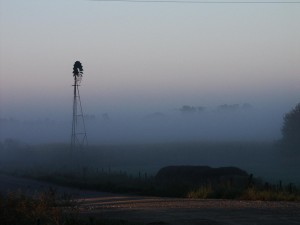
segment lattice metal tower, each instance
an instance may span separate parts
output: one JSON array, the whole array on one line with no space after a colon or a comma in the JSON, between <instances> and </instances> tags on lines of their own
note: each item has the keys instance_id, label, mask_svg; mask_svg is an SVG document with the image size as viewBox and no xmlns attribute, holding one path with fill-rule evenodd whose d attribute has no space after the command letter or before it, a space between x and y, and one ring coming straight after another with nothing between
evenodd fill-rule
<instances>
[{"instance_id":1,"label":"lattice metal tower","mask_svg":"<svg viewBox=\"0 0 300 225\"><path fill-rule=\"evenodd\" d=\"M77 150L81 150L85 148L88 144L84 118L83 110L82 108L79 89L80 84L82 80L83 72L82 64L79 61L75 61L73 69L74 85L72 85L74 88L73 109L72 131L71 140L71 150L72 154L76 152Z\"/></svg>"}]
</instances>

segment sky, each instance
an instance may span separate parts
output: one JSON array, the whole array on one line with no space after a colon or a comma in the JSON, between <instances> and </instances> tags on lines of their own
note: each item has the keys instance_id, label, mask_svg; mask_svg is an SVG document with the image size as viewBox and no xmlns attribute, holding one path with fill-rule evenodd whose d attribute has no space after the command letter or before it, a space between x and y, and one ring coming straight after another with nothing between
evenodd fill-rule
<instances>
[{"instance_id":1,"label":"sky","mask_svg":"<svg viewBox=\"0 0 300 225\"><path fill-rule=\"evenodd\" d=\"M27 0L0 0L0 118L14 118L22 120L49 119L65 121L71 120L72 111L72 70L74 62L78 60L83 64L84 72L80 90L84 110L87 114L100 116L107 112L111 118L139 118L152 113L176 114L172 120L177 121L180 107L184 105L203 106L213 113L217 106L224 104L239 104L250 103L255 111L249 121L256 121L259 126L258 118L270 125L266 133L275 129L273 137L278 137L283 115L300 102L300 4L208 4L112 2L77 0L53 0L49 1Z\"/></svg>"}]
</instances>

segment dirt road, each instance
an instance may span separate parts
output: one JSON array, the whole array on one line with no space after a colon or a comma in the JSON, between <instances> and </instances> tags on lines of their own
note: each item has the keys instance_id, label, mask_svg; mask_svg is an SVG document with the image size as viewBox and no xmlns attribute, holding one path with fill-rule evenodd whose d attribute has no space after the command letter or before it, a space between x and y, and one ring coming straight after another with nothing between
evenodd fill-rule
<instances>
[{"instance_id":1,"label":"dirt road","mask_svg":"<svg viewBox=\"0 0 300 225\"><path fill-rule=\"evenodd\" d=\"M120 218L131 221L142 222L148 224L193 225L255 225L291 225L300 224L300 203L286 202L272 202L224 200L195 200L189 199L167 198L136 197L130 196L124 196L122 197L107 197L83 199L81 203L81 212L86 214L99 215L108 218Z\"/></svg>"},{"instance_id":2,"label":"dirt road","mask_svg":"<svg viewBox=\"0 0 300 225\"><path fill-rule=\"evenodd\" d=\"M21 190L31 193L48 189L50 187L54 188L59 192L66 192L72 194L78 201L81 215L91 215L97 217L101 217L117 219L122 219L150 225L160 224L179 225L293 225L300 224L300 202L282 202L221 200L200 200L173 198L164 198L136 196L113 194L101 192L85 191L72 188L67 188L43 182L34 181L29 179L10 177L11 176L0 175L0 192Z\"/></svg>"}]
</instances>

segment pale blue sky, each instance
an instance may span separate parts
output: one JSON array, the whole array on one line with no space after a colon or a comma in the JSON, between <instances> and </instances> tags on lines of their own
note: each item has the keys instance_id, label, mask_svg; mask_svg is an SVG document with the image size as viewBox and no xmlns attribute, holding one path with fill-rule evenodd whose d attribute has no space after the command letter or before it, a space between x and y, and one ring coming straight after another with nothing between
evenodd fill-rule
<instances>
[{"instance_id":1,"label":"pale blue sky","mask_svg":"<svg viewBox=\"0 0 300 225\"><path fill-rule=\"evenodd\" d=\"M248 102L254 105L269 107L281 113L288 110L300 101L300 4L190 4L102 2L78 0L53 0L49 1L27 0L1 0L0 19L0 73L1 84L0 95L1 107L0 112L1 117L28 117L32 114L41 118L61 115L66 116L71 114L72 100L72 65L77 59L82 62L85 72L81 89L85 110L91 114L119 111L137 111L146 112L170 110L185 104L211 106L226 103L230 104Z\"/></svg>"}]
</instances>

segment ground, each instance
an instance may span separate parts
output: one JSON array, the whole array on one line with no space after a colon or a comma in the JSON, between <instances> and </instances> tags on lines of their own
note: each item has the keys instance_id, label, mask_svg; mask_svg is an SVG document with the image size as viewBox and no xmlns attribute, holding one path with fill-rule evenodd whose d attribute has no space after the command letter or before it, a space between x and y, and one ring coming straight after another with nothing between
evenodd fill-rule
<instances>
[{"instance_id":1,"label":"ground","mask_svg":"<svg viewBox=\"0 0 300 225\"><path fill-rule=\"evenodd\" d=\"M60 193L66 192L73 195L79 203L79 211L81 215L88 215L90 216L129 220L135 222L139 222L150 225L160 224L179 225L270 225L293 225L300 224L300 202L280 202L258 201L219 200L206 200L192 199L172 198L148 197L129 195L114 194L101 192L80 190L73 188L67 188L42 182L35 181L28 179L11 177L11 176L0 175L0 191L3 192L21 190L29 194L39 191L46 190L50 187L54 188Z\"/></svg>"}]
</instances>

